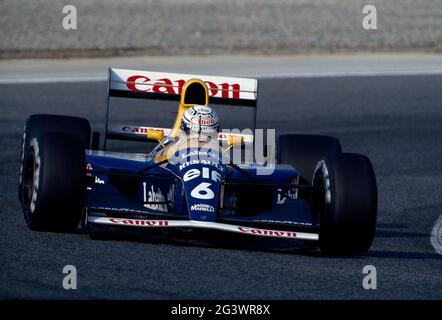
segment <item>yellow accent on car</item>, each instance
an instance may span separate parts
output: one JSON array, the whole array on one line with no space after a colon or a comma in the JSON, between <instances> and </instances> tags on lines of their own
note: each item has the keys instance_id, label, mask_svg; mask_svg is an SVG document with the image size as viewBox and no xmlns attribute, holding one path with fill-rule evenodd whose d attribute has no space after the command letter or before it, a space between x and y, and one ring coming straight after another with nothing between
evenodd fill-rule
<instances>
[{"instance_id":1,"label":"yellow accent on car","mask_svg":"<svg viewBox=\"0 0 442 320\"><path fill-rule=\"evenodd\" d=\"M183 85L176 119L170 135L171 138L177 138L180 133L180 128L181 120L186 110L187 109L196 105L203 105L207 106L209 102L208 87L201 79L190 79ZM183 145L183 140L179 143L173 143L167 146L164 145L161 141L164 136L164 132L163 135L159 141L163 146L163 150L157 153L154 158L155 162L159 162L169 158L172 155ZM150 129L147 133L147 139L154 139L158 133L154 132L150 133ZM160 130L151 130L155 132Z\"/></svg>"},{"instance_id":2,"label":"yellow accent on car","mask_svg":"<svg viewBox=\"0 0 442 320\"><path fill-rule=\"evenodd\" d=\"M176 119L172 130L171 137L176 137L179 135L181 120L183 116L186 109L192 107L196 105L203 105L207 106L209 102L208 88L206 84L202 80L198 79L190 79L184 84L182 88L180 102Z\"/></svg>"},{"instance_id":3,"label":"yellow accent on car","mask_svg":"<svg viewBox=\"0 0 442 320\"><path fill-rule=\"evenodd\" d=\"M228 138L227 142L229 146L238 145L242 145L244 142L244 138L241 136L237 136L229 135Z\"/></svg>"},{"instance_id":4,"label":"yellow accent on car","mask_svg":"<svg viewBox=\"0 0 442 320\"><path fill-rule=\"evenodd\" d=\"M161 130L149 129L147 132L147 138L150 140L157 140L161 141L164 137L164 132Z\"/></svg>"}]
</instances>

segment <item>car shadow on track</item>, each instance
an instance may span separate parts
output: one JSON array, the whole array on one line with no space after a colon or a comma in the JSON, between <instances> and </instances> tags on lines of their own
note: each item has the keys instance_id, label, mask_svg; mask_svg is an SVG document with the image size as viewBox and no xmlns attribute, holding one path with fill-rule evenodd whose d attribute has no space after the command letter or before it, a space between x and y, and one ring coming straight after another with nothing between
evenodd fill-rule
<instances>
[{"instance_id":1,"label":"car shadow on track","mask_svg":"<svg viewBox=\"0 0 442 320\"><path fill-rule=\"evenodd\" d=\"M177 232L162 232L158 230L153 230L149 232L145 232L134 229L125 228L124 230L113 229L109 229L96 240L111 240L155 244L169 245L187 247L191 246L194 247L233 250L240 250L260 252L293 254L306 255L315 254L319 252L315 243L297 240L289 240L270 238L253 237L242 235L231 234L215 231L202 231L202 230L187 232L183 231ZM76 230L80 233L86 233L81 230Z\"/></svg>"},{"instance_id":2,"label":"car shadow on track","mask_svg":"<svg viewBox=\"0 0 442 320\"><path fill-rule=\"evenodd\" d=\"M410 232L402 231L382 230L377 230L376 233L376 237L389 238L421 238L430 237L430 234L428 233Z\"/></svg>"},{"instance_id":3,"label":"car shadow on track","mask_svg":"<svg viewBox=\"0 0 442 320\"><path fill-rule=\"evenodd\" d=\"M239 250L255 252L271 253L297 255L306 257L319 258L359 259L374 258L411 259L441 259L442 257L436 253L424 252L411 252L380 250L370 250L366 255L349 256L325 254L320 251L315 243L296 240L288 240L269 238L258 238L242 235L230 234L214 231L206 231L178 232L174 233L158 231L159 232L144 232L137 229L129 229L125 228L124 230L116 229L108 233L100 239L94 241L123 241L141 243L168 245L183 247L192 247L231 250ZM429 234L420 233L383 230L378 230L375 237L429 237ZM408 228L404 225L383 225L380 227L395 228ZM87 233L79 227L77 233Z\"/></svg>"},{"instance_id":4,"label":"car shadow on track","mask_svg":"<svg viewBox=\"0 0 442 320\"><path fill-rule=\"evenodd\" d=\"M410 231L405 231L402 229L408 229L409 227L408 225L404 224L382 223L378 223L376 228L376 232L375 237L388 238L421 238L430 237L429 233Z\"/></svg>"}]
</instances>

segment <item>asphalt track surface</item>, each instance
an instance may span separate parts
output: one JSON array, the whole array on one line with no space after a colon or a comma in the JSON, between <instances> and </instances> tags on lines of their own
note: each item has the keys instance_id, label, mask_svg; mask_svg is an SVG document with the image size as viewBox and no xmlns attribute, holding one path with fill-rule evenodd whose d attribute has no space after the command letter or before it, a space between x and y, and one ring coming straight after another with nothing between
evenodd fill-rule
<instances>
[{"instance_id":1,"label":"asphalt track surface","mask_svg":"<svg viewBox=\"0 0 442 320\"><path fill-rule=\"evenodd\" d=\"M261 80L258 119L258 127L276 128L278 132L298 132L334 135L340 139L344 150L367 154L373 163L377 177L379 196L379 211L376 237L368 255L359 257L331 257L308 251L282 249L272 250L258 243L255 248L237 248L219 247L188 240L176 241L93 241L83 233L68 234L31 232L25 224L17 197L17 185L21 129L27 116L34 113L58 113L88 117L95 127L103 124L105 82L22 84L0 84L0 209L1 213L0 262L0 298L104 298L183 299L276 299L345 298L372 299L393 298L442 299L442 256L436 254L430 243L430 234L433 225L442 212L442 76L393 76L302 78ZM78 272L78 289L66 291L62 288L63 265L76 265ZM377 269L377 290L365 290L362 285L364 265L374 265Z\"/></svg>"}]
</instances>

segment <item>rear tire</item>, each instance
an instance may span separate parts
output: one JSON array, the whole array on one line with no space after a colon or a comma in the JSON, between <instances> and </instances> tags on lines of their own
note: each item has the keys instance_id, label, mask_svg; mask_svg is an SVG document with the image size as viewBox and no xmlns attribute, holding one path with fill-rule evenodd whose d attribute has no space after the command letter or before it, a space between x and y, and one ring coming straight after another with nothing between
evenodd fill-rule
<instances>
[{"instance_id":1,"label":"rear tire","mask_svg":"<svg viewBox=\"0 0 442 320\"><path fill-rule=\"evenodd\" d=\"M315 167L317 162L323 157L333 157L342 152L341 144L338 139L330 136L293 134L284 134L279 137L278 160L279 163L290 164L298 171L298 183L302 185L311 185ZM297 198L302 199L311 199L311 192L306 189L298 189Z\"/></svg>"},{"instance_id":2,"label":"rear tire","mask_svg":"<svg viewBox=\"0 0 442 320\"><path fill-rule=\"evenodd\" d=\"M313 213L319 215L320 225L319 247L323 253L349 255L365 254L370 247L375 233L377 213L377 188L375 176L371 163L367 157L359 154L344 153L331 158L323 158L317 163L313 181L314 190L312 202Z\"/></svg>"},{"instance_id":3,"label":"rear tire","mask_svg":"<svg viewBox=\"0 0 442 320\"><path fill-rule=\"evenodd\" d=\"M278 159L278 163L289 164L296 168L301 178L300 183L306 183L311 184L316 164L323 157L332 157L342 152L341 144L338 139L330 136L291 134L284 134L279 137Z\"/></svg>"},{"instance_id":4,"label":"rear tire","mask_svg":"<svg viewBox=\"0 0 442 320\"><path fill-rule=\"evenodd\" d=\"M73 231L80 220L85 202L86 180L85 150L83 141L76 135L61 133L38 133L30 142L29 148L23 166L23 180L21 185L22 203L24 218L30 229L44 231Z\"/></svg>"}]
</instances>

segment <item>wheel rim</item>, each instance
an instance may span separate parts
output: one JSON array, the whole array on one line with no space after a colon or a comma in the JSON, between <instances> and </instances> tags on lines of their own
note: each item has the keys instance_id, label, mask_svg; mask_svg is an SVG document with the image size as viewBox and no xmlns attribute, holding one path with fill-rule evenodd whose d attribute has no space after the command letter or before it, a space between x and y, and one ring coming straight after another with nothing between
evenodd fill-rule
<instances>
[{"instance_id":1,"label":"wheel rim","mask_svg":"<svg viewBox=\"0 0 442 320\"><path fill-rule=\"evenodd\" d=\"M23 200L23 205L27 208L25 209L29 209L31 204L34 192L35 166L34 155L32 151L29 155L23 170L23 190L22 194Z\"/></svg>"},{"instance_id":2,"label":"wheel rim","mask_svg":"<svg viewBox=\"0 0 442 320\"><path fill-rule=\"evenodd\" d=\"M315 177L313 185L314 189L312 203L313 203L314 213L319 219L320 221L321 215L325 212L326 208L326 197L325 192L326 194L325 185L325 181L324 177L320 174L319 174Z\"/></svg>"}]
</instances>

